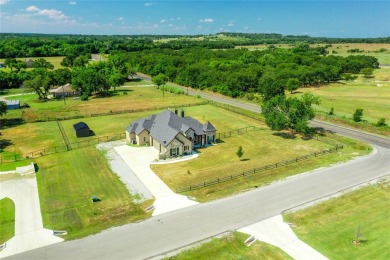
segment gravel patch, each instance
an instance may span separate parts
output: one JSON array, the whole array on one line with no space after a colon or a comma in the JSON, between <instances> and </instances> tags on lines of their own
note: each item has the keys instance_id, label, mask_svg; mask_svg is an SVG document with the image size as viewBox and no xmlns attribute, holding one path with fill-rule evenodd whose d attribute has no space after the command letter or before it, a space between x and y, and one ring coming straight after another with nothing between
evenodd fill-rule
<instances>
[{"instance_id":1,"label":"gravel patch","mask_svg":"<svg viewBox=\"0 0 390 260\"><path fill-rule=\"evenodd\" d=\"M120 180L124 183L126 187L132 195L135 195L135 202L140 203L146 200L154 198L152 194L138 178L127 164L123 160L117 153L114 149L114 147L119 146L126 145L126 141L112 141L114 142L109 142L98 144L97 148L106 152L105 155L113 172L119 176Z\"/></svg>"}]
</instances>

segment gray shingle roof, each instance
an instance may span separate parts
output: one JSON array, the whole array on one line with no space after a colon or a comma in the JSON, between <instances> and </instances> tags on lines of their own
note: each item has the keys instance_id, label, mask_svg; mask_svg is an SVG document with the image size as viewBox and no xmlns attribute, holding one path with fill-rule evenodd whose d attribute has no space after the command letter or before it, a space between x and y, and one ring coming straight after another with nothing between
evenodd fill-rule
<instances>
[{"instance_id":1,"label":"gray shingle roof","mask_svg":"<svg viewBox=\"0 0 390 260\"><path fill-rule=\"evenodd\" d=\"M203 131L207 132L216 131L215 127L208 121L203 125Z\"/></svg>"},{"instance_id":2,"label":"gray shingle roof","mask_svg":"<svg viewBox=\"0 0 390 260\"><path fill-rule=\"evenodd\" d=\"M204 126L196 120L190 117L181 117L169 110L166 110L162 112L151 116L146 118L142 118L135 121L130 125L126 129L128 132L138 134L142 132L145 128L149 132L151 136L164 146L167 146L180 133L185 133L189 128L193 129L196 135L200 135L205 134L203 130ZM215 128L208 121L207 129L212 128L215 132Z\"/></svg>"}]
</instances>

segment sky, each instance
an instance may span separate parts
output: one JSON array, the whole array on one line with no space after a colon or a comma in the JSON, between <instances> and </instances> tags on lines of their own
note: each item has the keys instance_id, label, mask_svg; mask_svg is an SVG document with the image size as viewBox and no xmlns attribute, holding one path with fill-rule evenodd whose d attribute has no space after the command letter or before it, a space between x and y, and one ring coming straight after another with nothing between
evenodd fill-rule
<instances>
[{"instance_id":1,"label":"sky","mask_svg":"<svg viewBox=\"0 0 390 260\"><path fill-rule=\"evenodd\" d=\"M128 0L72 0L68 1L58 0L0 0L0 32L15 33L80 34L113 35L163 34L174 35L183 35L214 34L220 32L266 33L277 33L285 35L308 35L314 37L362 38L375 37L390 37L390 0L383 1L377 0L302 0L298 1L292 0L207 0L190 1L186 0L160 0L150 1Z\"/></svg>"}]
</instances>

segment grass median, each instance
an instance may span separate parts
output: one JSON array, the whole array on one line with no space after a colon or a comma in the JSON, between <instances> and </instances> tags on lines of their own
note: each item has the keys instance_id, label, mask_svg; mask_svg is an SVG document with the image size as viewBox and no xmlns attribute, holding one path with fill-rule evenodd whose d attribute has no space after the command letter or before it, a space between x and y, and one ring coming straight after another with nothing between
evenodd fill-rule
<instances>
[{"instance_id":1,"label":"grass median","mask_svg":"<svg viewBox=\"0 0 390 260\"><path fill-rule=\"evenodd\" d=\"M13 201L11 199L7 198L0 199L0 245L4 243L13 237L15 233L15 205Z\"/></svg>"},{"instance_id":2,"label":"grass median","mask_svg":"<svg viewBox=\"0 0 390 260\"><path fill-rule=\"evenodd\" d=\"M214 238L210 241L201 244L190 249L184 251L174 256L165 258L165 260L185 260L208 259L258 259L293 259L281 250L269 244L257 241L249 247L244 244L245 239L249 236L239 232L235 232L219 238Z\"/></svg>"}]
</instances>

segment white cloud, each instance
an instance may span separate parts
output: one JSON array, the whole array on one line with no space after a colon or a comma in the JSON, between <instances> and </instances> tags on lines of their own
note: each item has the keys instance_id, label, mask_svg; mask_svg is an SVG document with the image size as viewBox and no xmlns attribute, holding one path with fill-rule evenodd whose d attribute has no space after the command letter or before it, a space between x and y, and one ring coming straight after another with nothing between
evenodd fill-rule
<instances>
[{"instance_id":1,"label":"white cloud","mask_svg":"<svg viewBox=\"0 0 390 260\"><path fill-rule=\"evenodd\" d=\"M46 16L47 17L54 20L67 20L68 18L62 11L54 9L41 9L36 6L30 6L25 9L25 10L29 12L33 12L36 15Z\"/></svg>"},{"instance_id":2,"label":"white cloud","mask_svg":"<svg viewBox=\"0 0 390 260\"><path fill-rule=\"evenodd\" d=\"M37 12L41 10L38 8L39 7L34 6L30 6L25 9L25 10L31 12Z\"/></svg>"},{"instance_id":3,"label":"white cloud","mask_svg":"<svg viewBox=\"0 0 390 260\"><path fill-rule=\"evenodd\" d=\"M8 3L10 1L8 0L0 0L0 5L4 5Z\"/></svg>"},{"instance_id":4,"label":"white cloud","mask_svg":"<svg viewBox=\"0 0 390 260\"><path fill-rule=\"evenodd\" d=\"M168 20L163 19L159 21L161 22L159 23L164 23Z\"/></svg>"},{"instance_id":5,"label":"white cloud","mask_svg":"<svg viewBox=\"0 0 390 260\"><path fill-rule=\"evenodd\" d=\"M117 18L117 20L122 21L124 20L124 17L121 17Z\"/></svg>"},{"instance_id":6,"label":"white cloud","mask_svg":"<svg viewBox=\"0 0 390 260\"><path fill-rule=\"evenodd\" d=\"M234 22L230 22L230 23L226 25L229 27L231 27L235 25Z\"/></svg>"},{"instance_id":7,"label":"white cloud","mask_svg":"<svg viewBox=\"0 0 390 260\"><path fill-rule=\"evenodd\" d=\"M248 27L247 26L242 29L247 30L250 28Z\"/></svg>"},{"instance_id":8,"label":"white cloud","mask_svg":"<svg viewBox=\"0 0 390 260\"><path fill-rule=\"evenodd\" d=\"M74 1L71 1L67 3L70 5L76 5L78 3Z\"/></svg>"},{"instance_id":9,"label":"white cloud","mask_svg":"<svg viewBox=\"0 0 390 260\"><path fill-rule=\"evenodd\" d=\"M146 2L145 4L144 2L144 6L149 7L154 5L156 3L152 2Z\"/></svg>"},{"instance_id":10,"label":"white cloud","mask_svg":"<svg viewBox=\"0 0 390 260\"><path fill-rule=\"evenodd\" d=\"M204 23L211 23L215 21L211 18L205 18L207 19L203 19L199 20L199 22Z\"/></svg>"}]
</instances>

